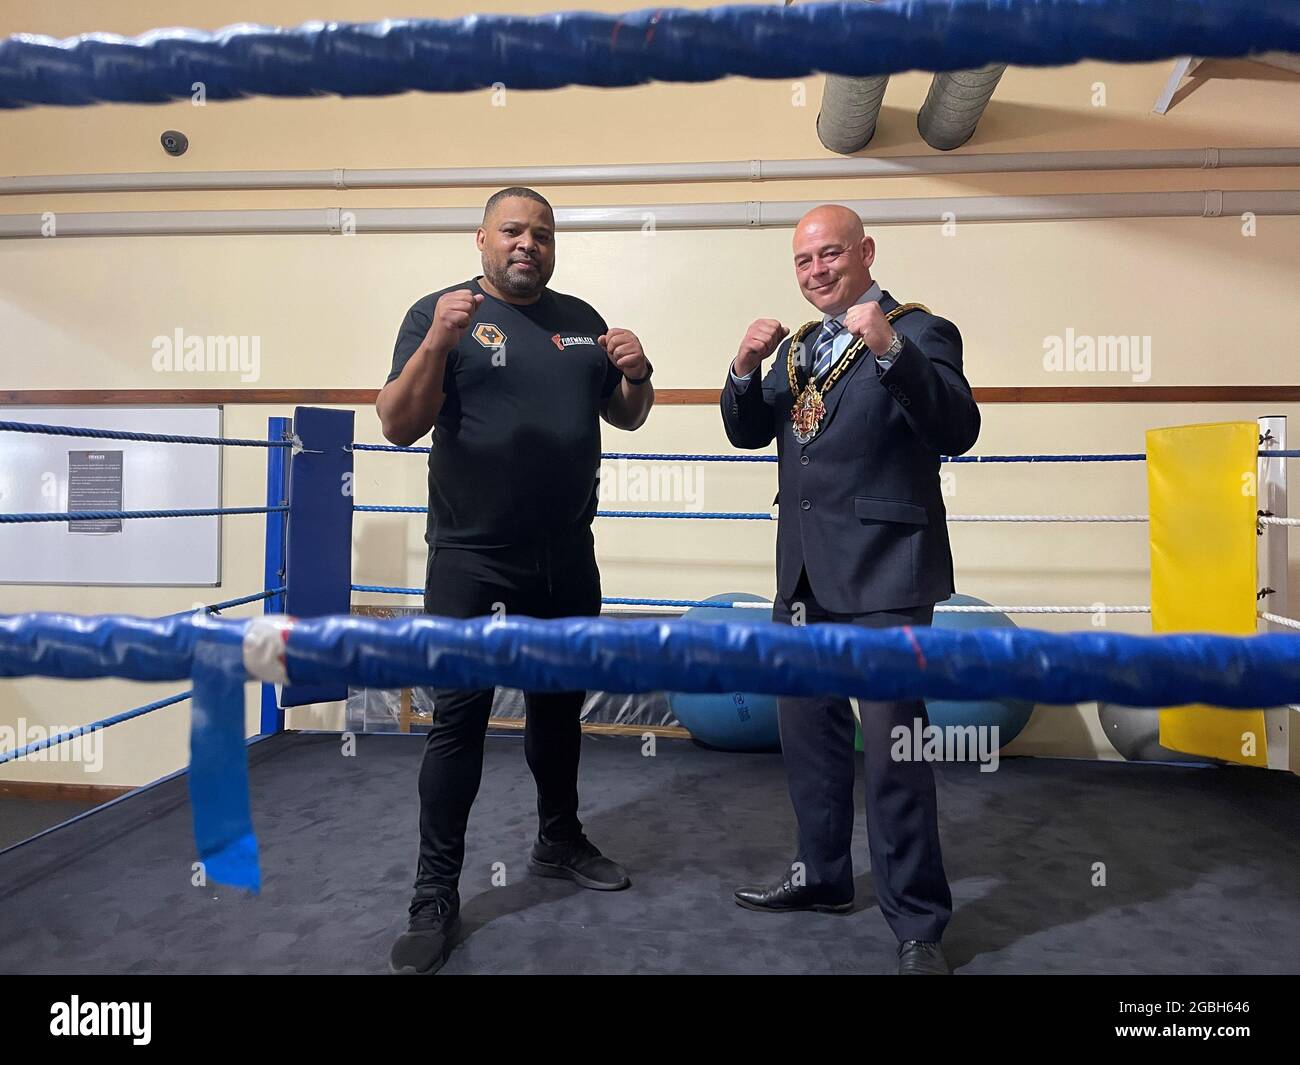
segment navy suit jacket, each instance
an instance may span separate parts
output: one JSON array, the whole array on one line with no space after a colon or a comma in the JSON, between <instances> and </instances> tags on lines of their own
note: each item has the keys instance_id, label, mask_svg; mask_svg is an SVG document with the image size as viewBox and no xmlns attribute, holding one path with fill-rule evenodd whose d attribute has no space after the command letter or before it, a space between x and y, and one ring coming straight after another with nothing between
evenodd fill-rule
<instances>
[{"instance_id":1,"label":"navy suit jacket","mask_svg":"<svg viewBox=\"0 0 1300 1065\"><path fill-rule=\"evenodd\" d=\"M892 325L905 341L890 369L883 371L870 351L863 351L826 396L826 411L819 433L805 446L795 440L790 415L793 399L787 377L788 337L778 347L774 364L762 381L737 390L729 371L720 404L728 440L739 449L762 449L777 440L779 463L777 581L781 598L791 600L803 567L818 605L833 613L860 614L942 602L954 592L953 568L940 483L940 455L960 455L976 444L981 416L963 372L961 336L952 322L917 309L898 318ZM881 309L890 312L899 302L884 292ZM814 344L816 329L804 341Z\"/></svg>"}]
</instances>

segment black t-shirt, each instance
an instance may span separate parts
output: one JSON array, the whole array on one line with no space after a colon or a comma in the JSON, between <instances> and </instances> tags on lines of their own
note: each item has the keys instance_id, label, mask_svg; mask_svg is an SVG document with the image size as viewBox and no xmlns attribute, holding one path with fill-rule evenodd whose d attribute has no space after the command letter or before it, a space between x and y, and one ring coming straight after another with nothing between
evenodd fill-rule
<instances>
[{"instance_id":1,"label":"black t-shirt","mask_svg":"<svg viewBox=\"0 0 1300 1065\"><path fill-rule=\"evenodd\" d=\"M500 547L560 536L591 524L596 510L600 447L599 409L623 377L596 341L608 328L598 313L582 300L547 289L533 304L517 305L496 299L474 279L423 297L410 308L398 333L389 381L395 380L427 334L440 295L466 288L485 297L456 348L448 354L443 387L446 398L434 425L429 463L429 509L425 541L432 546Z\"/></svg>"}]
</instances>

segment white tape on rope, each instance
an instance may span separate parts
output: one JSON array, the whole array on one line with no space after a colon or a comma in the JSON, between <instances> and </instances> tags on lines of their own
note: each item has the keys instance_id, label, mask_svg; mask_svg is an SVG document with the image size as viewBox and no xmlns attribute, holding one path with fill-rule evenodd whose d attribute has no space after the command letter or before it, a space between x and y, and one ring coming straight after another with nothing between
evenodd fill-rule
<instances>
[{"instance_id":1,"label":"white tape on rope","mask_svg":"<svg viewBox=\"0 0 1300 1065\"><path fill-rule=\"evenodd\" d=\"M294 619L286 615L265 615L251 618L245 631L242 648L244 666L250 676L260 681L284 685L289 683L285 658L285 644L294 624Z\"/></svg>"}]
</instances>

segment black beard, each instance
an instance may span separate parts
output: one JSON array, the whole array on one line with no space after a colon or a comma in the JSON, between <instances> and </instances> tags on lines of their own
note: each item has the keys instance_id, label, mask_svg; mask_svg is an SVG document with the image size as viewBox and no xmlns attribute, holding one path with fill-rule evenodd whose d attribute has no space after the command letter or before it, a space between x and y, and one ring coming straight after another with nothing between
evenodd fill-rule
<instances>
[{"instance_id":1,"label":"black beard","mask_svg":"<svg viewBox=\"0 0 1300 1065\"><path fill-rule=\"evenodd\" d=\"M536 296L545 288L546 280L542 275L539 264L534 264L538 269L535 281L509 274L509 262L501 271L484 262L484 270L487 277L498 290L510 296L521 298Z\"/></svg>"}]
</instances>

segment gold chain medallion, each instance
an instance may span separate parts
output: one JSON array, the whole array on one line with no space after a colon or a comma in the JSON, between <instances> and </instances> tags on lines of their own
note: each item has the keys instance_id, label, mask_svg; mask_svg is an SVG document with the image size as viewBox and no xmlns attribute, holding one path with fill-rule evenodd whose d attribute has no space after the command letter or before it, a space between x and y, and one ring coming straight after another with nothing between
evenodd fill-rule
<instances>
[{"instance_id":1,"label":"gold chain medallion","mask_svg":"<svg viewBox=\"0 0 1300 1065\"><path fill-rule=\"evenodd\" d=\"M797 369L804 360L801 354L796 354L797 349L801 349L804 338L820 326L820 322L815 321L803 324L791 338L787 359L788 377L791 393L795 398L791 411L793 434L798 443L807 444L816 436L826 412L825 397L866 347L862 338L855 339L819 385L810 372L806 383L800 388ZM921 304L912 303L898 306L886 314L887 321L891 323L912 310L929 310Z\"/></svg>"}]
</instances>

